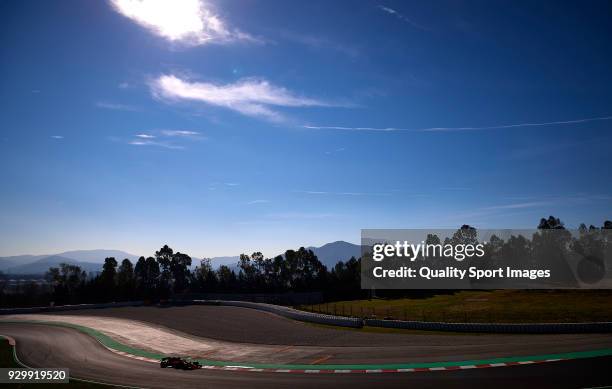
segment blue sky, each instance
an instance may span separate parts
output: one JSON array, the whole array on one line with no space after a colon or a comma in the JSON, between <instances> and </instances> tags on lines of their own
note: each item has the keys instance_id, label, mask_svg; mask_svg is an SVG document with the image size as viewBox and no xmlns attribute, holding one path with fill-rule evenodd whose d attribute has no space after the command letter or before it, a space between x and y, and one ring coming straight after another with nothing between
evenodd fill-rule
<instances>
[{"instance_id":1,"label":"blue sky","mask_svg":"<svg viewBox=\"0 0 612 389\"><path fill-rule=\"evenodd\" d=\"M185 1L171 5L117 1L14 1L1 3L0 173L3 184L0 193L0 255L57 252L70 249L115 248L146 256L165 243L195 256L231 255L259 250L270 256L287 249L339 240L358 241L361 228L455 228L466 222L481 228L536 227L539 218L553 213L572 227L581 222L598 225L611 218L612 186L610 165L612 86L612 7L609 2L371 1Z\"/></svg>"}]
</instances>

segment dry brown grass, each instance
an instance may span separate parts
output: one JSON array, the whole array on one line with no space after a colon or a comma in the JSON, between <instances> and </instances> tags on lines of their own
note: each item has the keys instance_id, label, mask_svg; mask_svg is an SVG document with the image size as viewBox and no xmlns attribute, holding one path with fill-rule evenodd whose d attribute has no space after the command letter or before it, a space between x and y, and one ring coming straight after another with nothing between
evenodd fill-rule
<instances>
[{"instance_id":1,"label":"dry brown grass","mask_svg":"<svg viewBox=\"0 0 612 389\"><path fill-rule=\"evenodd\" d=\"M381 299L346 301L325 304L301 306L301 309L317 312L348 316L387 318L407 320L443 321L450 322L567 322L612 321L612 291L605 290L563 291L495 290L497 291L463 291L448 295L438 295L428 298Z\"/></svg>"}]
</instances>

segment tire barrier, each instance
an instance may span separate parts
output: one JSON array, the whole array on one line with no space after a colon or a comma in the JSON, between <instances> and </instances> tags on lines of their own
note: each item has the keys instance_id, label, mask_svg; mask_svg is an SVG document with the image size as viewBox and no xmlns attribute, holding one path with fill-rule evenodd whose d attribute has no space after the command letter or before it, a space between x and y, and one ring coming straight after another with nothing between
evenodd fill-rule
<instances>
[{"instance_id":1,"label":"tire barrier","mask_svg":"<svg viewBox=\"0 0 612 389\"><path fill-rule=\"evenodd\" d=\"M515 334L520 333L560 334L577 333L607 333L612 332L612 322L569 323L457 323L435 322L411 321L370 319L364 319L364 325L368 326L390 328L435 331L469 332L486 333L511 333Z\"/></svg>"},{"instance_id":2,"label":"tire barrier","mask_svg":"<svg viewBox=\"0 0 612 389\"><path fill-rule=\"evenodd\" d=\"M200 300L199 303L204 304L214 305L233 306L260 310L272 313L295 320L306 322L356 328L363 328L363 320L359 318L344 317L331 315L313 313L302 311L287 307L269 304L240 301L206 300ZM196 299L194 303L198 302Z\"/></svg>"}]
</instances>

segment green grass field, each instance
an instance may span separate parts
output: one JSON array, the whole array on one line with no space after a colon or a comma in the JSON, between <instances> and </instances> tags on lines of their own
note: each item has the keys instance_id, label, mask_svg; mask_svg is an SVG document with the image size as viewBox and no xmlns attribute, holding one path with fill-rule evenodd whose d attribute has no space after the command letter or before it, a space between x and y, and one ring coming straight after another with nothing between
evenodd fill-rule
<instances>
[{"instance_id":1,"label":"green grass field","mask_svg":"<svg viewBox=\"0 0 612 389\"><path fill-rule=\"evenodd\" d=\"M346 316L386 318L405 320L439 321L452 322L506 322L510 323L529 322L567 322L612 321L612 291L603 290L579 291L550 291L498 290L496 291L463 291L446 295L438 295L426 298L381 299L344 301L315 305L305 305L297 308L309 311Z\"/></svg>"},{"instance_id":2,"label":"green grass field","mask_svg":"<svg viewBox=\"0 0 612 389\"><path fill-rule=\"evenodd\" d=\"M38 388L77 389L104 389L113 388L114 386L101 385L78 381L70 380L69 384L5 384L7 388L15 389L22 388L30 388L34 389ZM12 347L8 344L8 340L0 337L0 367L7 368L21 368L21 366L17 364L13 357Z\"/></svg>"}]
</instances>

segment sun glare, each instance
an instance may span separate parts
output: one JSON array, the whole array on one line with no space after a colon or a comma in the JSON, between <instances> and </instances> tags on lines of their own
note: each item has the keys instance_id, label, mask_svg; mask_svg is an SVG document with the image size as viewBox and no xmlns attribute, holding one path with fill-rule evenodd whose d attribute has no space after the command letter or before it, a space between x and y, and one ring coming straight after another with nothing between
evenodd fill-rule
<instances>
[{"instance_id":1,"label":"sun glare","mask_svg":"<svg viewBox=\"0 0 612 389\"><path fill-rule=\"evenodd\" d=\"M223 23L204 2L197 0L166 1L160 0L112 0L113 7L120 13L157 34L171 41L188 43L201 44L213 39L227 39L230 35Z\"/></svg>"}]
</instances>

